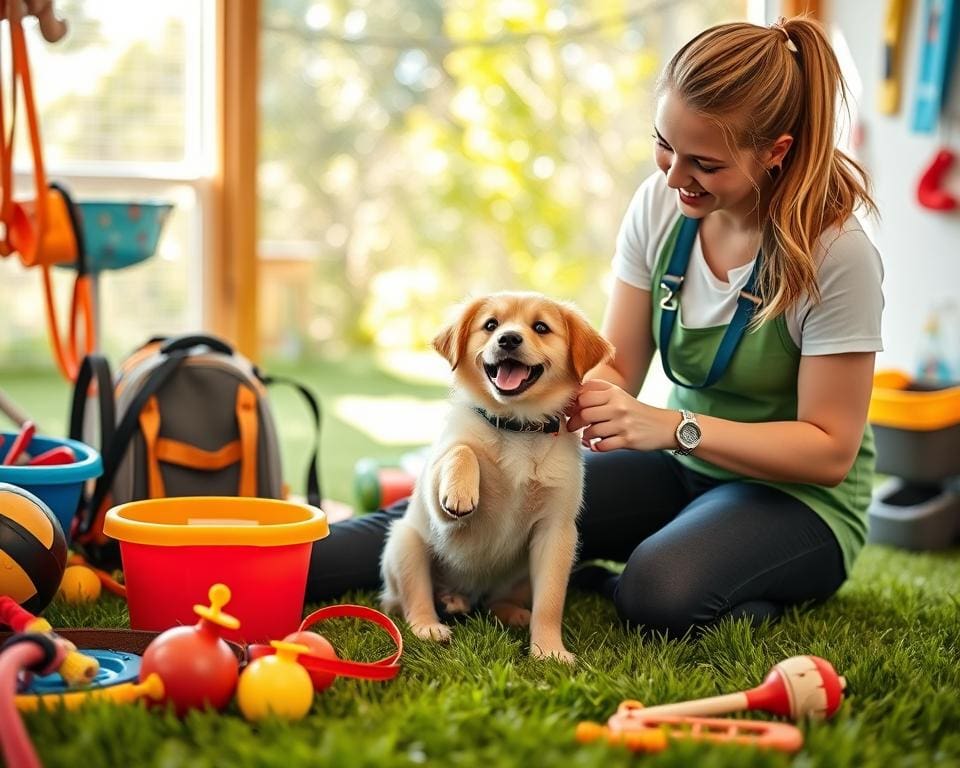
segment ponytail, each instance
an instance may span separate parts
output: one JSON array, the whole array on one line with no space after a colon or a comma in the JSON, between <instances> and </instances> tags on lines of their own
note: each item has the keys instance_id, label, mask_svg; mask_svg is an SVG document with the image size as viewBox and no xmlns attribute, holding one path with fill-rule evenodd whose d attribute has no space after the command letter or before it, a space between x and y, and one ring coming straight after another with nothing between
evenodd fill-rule
<instances>
[{"instance_id":1,"label":"ponytail","mask_svg":"<svg viewBox=\"0 0 960 768\"><path fill-rule=\"evenodd\" d=\"M836 124L838 101L846 107L846 86L839 64L821 24L800 16L767 28L745 23L721 24L698 35L676 54L666 68L659 87L672 89L689 107L715 120L733 145L758 155L784 133L794 138L779 171L771 172L771 192L762 229L764 259L757 282L763 305L754 322L760 323L782 313L807 294L819 300L815 252L818 239L826 229L843 223L859 205L876 213L864 167L836 146Z\"/></svg>"}]
</instances>

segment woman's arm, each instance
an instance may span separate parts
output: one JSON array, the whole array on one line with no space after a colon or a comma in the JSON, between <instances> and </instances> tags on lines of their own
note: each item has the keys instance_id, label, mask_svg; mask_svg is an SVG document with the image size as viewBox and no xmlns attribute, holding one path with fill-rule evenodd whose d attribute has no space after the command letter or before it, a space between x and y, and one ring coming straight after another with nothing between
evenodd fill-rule
<instances>
[{"instance_id":1,"label":"woman's arm","mask_svg":"<svg viewBox=\"0 0 960 768\"><path fill-rule=\"evenodd\" d=\"M802 357L798 377L798 412L796 421L744 423L706 416L698 416L702 431L702 440L694 455L721 467L753 478L783 482L799 482L833 486L841 482L853 465L863 436L872 387L875 354L871 352ZM588 424L583 435L586 441L597 440L592 449L602 451L626 448L645 450L672 448L676 446L675 430L681 418L677 412L648 406L607 381L596 380L585 383L578 401L579 411L568 426L572 430Z\"/></svg>"},{"instance_id":2,"label":"woman's arm","mask_svg":"<svg viewBox=\"0 0 960 768\"><path fill-rule=\"evenodd\" d=\"M698 418L704 436L695 452L700 458L730 470L760 479L836 486L844 479L855 461L863 436L872 389L875 353L847 353L831 355L802 357L798 377L798 412L796 421L749 424L703 416Z\"/></svg>"},{"instance_id":3,"label":"woman's arm","mask_svg":"<svg viewBox=\"0 0 960 768\"><path fill-rule=\"evenodd\" d=\"M612 293L606 309L601 332L614 346L616 351L612 363L599 365L588 373L584 380L599 379L611 382L636 397L645 379L654 350L651 328L651 292L631 285L617 278L614 282Z\"/></svg>"}]
</instances>

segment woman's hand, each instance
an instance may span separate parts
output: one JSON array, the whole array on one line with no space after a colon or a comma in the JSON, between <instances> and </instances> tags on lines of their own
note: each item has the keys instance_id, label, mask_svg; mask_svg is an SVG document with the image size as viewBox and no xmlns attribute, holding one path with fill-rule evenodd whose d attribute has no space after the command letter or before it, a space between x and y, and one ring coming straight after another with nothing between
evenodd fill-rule
<instances>
[{"instance_id":1,"label":"woman's hand","mask_svg":"<svg viewBox=\"0 0 960 768\"><path fill-rule=\"evenodd\" d=\"M577 399L570 410L571 415L567 425L568 431L574 432L583 429L582 443L595 451L607 451L625 448L637 450L652 450L668 448L674 446L674 435L679 418L675 412L654 407L644 404L616 385L600 379L592 379L583 383Z\"/></svg>"}]
</instances>

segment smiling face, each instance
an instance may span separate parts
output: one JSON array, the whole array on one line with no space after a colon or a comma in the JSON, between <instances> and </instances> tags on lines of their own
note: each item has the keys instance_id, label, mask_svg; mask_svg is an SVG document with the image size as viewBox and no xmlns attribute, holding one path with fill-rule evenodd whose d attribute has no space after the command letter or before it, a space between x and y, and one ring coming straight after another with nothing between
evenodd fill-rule
<instances>
[{"instance_id":1,"label":"smiling face","mask_svg":"<svg viewBox=\"0 0 960 768\"><path fill-rule=\"evenodd\" d=\"M747 218L758 206L758 192L762 196L769 181L760 160L748 151L730 147L716 122L690 108L672 90L666 89L658 100L655 122L655 161L666 176L668 185L678 192L678 206L683 214L692 218L701 218L714 211L723 211L742 219Z\"/></svg>"},{"instance_id":2,"label":"smiling face","mask_svg":"<svg viewBox=\"0 0 960 768\"><path fill-rule=\"evenodd\" d=\"M464 308L459 318L435 339L435 347L447 358L455 372L456 383L477 403L493 414L525 419L536 419L560 412L574 396L585 372L612 355L612 348L590 325L580 312L572 307L532 293L500 293L476 299Z\"/></svg>"}]
</instances>

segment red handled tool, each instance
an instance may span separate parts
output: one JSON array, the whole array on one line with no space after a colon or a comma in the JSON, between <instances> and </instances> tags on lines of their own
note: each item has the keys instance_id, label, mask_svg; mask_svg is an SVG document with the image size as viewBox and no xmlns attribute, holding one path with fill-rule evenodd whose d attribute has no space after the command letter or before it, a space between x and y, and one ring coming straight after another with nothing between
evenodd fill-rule
<instances>
[{"instance_id":1,"label":"red handled tool","mask_svg":"<svg viewBox=\"0 0 960 768\"><path fill-rule=\"evenodd\" d=\"M8 466L14 465L17 460L29 445L33 438L36 430L35 425L31 420L24 422L19 433L15 439L3 460L2 464Z\"/></svg>"}]
</instances>

